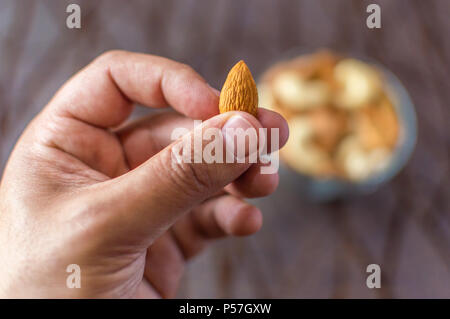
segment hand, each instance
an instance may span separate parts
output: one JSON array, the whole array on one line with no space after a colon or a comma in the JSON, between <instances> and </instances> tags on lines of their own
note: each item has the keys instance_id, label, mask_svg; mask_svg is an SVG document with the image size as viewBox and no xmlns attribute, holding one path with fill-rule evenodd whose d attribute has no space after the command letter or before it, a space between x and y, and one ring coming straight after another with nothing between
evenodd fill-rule
<instances>
[{"instance_id":1,"label":"hand","mask_svg":"<svg viewBox=\"0 0 450 319\"><path fill-rule=\"evenodd\" d=\"M171 141L170 136L173 128L186 127L195 131L207 127L221 128L225 125L280 128L280 146L285 143L288 133L285 121L276 113L261 108L257 119L247 113L235 112L218 115L218 92L207 85L205 81L188 66L161 57L117 51L102 55L68 81L43 110L29 125L17 143L8 162L0 186L0 297L171 297L175 295L185 260L195 255L212 239L230 235L249 235L261 228L262 216L258 209L241 198L264 196L274 191L278 182L278 174L262 175L259 169L261 164L237 163L230 164L178 163L171 162L171 150L183 140ZM158 113L128 125L123 124L132 111L133 103L159 108L171 105L177 112ZM66 287L67 267L72 263L81 267L81 289L70 289ZM207 120L199 127L193 128L193 119Z\"/></svg>"}]
</instances>

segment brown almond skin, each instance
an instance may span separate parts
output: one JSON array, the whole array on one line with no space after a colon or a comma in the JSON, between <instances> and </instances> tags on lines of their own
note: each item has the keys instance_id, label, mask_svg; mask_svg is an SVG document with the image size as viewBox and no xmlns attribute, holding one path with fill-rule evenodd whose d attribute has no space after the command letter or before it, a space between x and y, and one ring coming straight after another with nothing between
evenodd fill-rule
<instances>
[{"instance_id":1,"label":"brown almond skin","mask_svg":"<svg viewBox=\"0 0 450 319\"><path fill-rule=\"evenodd\" d=\"M241 60L231 69L222 88L220 95L219 108L221 114L230 111L243 111L252 114L253 116L257 116L258 104L258 94L255 82L249 69L243 60Z\"/></svg>"}]
</instances>

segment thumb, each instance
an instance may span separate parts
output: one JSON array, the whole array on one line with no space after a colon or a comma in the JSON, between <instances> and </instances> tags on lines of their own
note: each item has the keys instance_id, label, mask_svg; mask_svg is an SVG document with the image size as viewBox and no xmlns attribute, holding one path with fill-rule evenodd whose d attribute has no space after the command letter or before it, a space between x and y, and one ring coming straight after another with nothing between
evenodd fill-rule
<instances>
[{"instance_id":1,"label":"thumb","mask_svg":"<svg viewBox=\"0 0 450 319\"><path fill-rule=\"evenodd\" d=\"M114 229L126 234L136 236L136 240L143 241L148 244L173 224L179 216L201 202L215 194L228 184L237 178L251 166L248 154L255 155L257 150L259 129L261 125L255 117L243 112L230 112L213 117L203 123L190 132L167 147L140 166L126 174L102 184L96 189L94 199L102 198L101 204L114 210L112 214L108 214L108 225L114 228L108 233L115 233Z\"/></svg>"}]
</instances>

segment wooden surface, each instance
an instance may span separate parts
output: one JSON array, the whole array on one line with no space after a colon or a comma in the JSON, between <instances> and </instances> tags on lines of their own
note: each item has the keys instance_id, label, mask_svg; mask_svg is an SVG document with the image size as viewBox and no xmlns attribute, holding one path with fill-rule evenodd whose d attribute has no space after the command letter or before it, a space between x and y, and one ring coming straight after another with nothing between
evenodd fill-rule
<instances>
[{"instance_id":1,"label":"wooden surface","mask_svg":"<svg viewBox=\"0 0 450 319\"><path fill-rule=\"evenodd\" d=\"M301 47L307 50L324 47L372 57L388 67L399 77L409 91L416 106L419 130L418 143L412 158L404 170L392 181L374 194L362 198L322 205L305 202L282 180L277 194L256 202L263 209L265 221L262 231L253 237L219 242L189 265L180 292L179 297L355 297L368 298L391 297L450 297L450 175L449 171L450 59L450 0L415 0L352 1L314 0L297 1L249 0L80 1L83 16L81 30L70 30L65 27L65 6L73 1L56 1L0 0L0 169L4 166L12 147L26 124L46 103L57 89L70 75L106 49L124 49L162 55L190 64L214 86L220 87L230 66L240 59L246 60L254 74L259 74L282 53L294 47ZM365 27L366 6L373 2L380 4L382 11L382 29L370 30ZM369 290L366 286L366 266L372 263L380 264L382 272L382 289Z\"/></svg>"}]
</instances>

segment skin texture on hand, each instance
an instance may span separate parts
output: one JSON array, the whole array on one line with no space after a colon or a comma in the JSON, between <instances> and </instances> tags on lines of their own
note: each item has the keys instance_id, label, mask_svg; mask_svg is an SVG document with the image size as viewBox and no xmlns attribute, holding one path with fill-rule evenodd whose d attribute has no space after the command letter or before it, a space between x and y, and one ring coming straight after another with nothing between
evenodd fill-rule
<instances>
[{"instance_id":1,"label":"skin texture on hand","mask_svg":"<svg viewBox=\"0 0 450 319\"><path fill-rule=\"evenodd\" d=\"M91 298L103 297L146 298L174 297L186 260L198 254L211 240L230 235L244 236L255 232L262 226L262 214L257 208L245 202L243 198L265 196L274 191L278 182L278 174L260 175L260 164L238 163L228 164L182 163L171 165L171 149L181 141L170 141L172 129L182 127L194 131L209 127L223 128L231 118L239 118L239 124L260 128L280 128L280 147L286 142L288 134L286 122L276 113L261 108L257 118L245 113L234 112L218 115L218 92L212 88L190 67L161 57L120 51L112 51L102 55L70 79L26 129L14 148L3 175L0 186L0 297L13 298ZM171 106L174 110L155 114L129 124L123 124L132 111L134 103L156 108ZM68 289L66 266L77 263L81 269L81 289ZM201 127L193 128L193 119L205 120Z\"/></svg>"}]
</instances>

